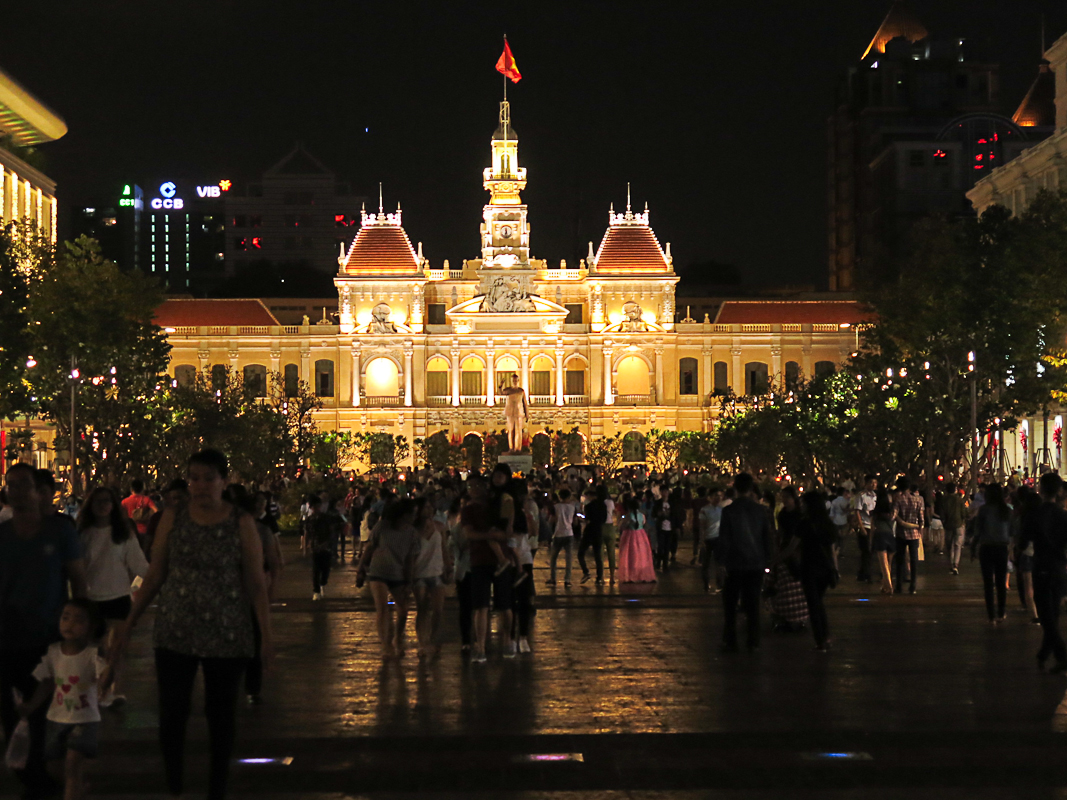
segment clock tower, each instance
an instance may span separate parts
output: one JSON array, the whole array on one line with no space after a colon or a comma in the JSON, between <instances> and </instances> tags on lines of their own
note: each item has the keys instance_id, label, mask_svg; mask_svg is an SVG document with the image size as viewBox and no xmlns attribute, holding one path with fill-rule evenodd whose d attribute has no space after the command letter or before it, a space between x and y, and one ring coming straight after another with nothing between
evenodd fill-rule
<instances>
[{"instance_id":1,"label":"clock tower","mask_svg":"<svg viewBox=\"0 0 1067 800\"><path fill-rule=\"evenodd\" d=\"M520 192L526 186L526 169L518 166L518 142L515 130L511 127L509 103L505 100L500 105L500 124L492 138L492 166L484 170L483 185L490 194L490 201L484 208L481 228L483 268L529 268L529 227L527 219L527 206L521 202Z\"/></svg>"}]
</instances>

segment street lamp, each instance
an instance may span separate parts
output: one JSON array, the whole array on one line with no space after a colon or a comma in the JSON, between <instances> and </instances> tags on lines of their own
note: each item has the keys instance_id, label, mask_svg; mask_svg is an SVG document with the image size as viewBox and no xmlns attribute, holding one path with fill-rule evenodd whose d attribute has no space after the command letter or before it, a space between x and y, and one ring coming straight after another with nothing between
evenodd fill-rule
<instances>
[{"instance_id":1,"label":"street lamp","mask_svg":"<svg viewBox=\"0 0 1067 800\"><path fill-rule=\"evenodd\" d=\"M971 450L970 496L973 498L977 490L978 476L978 442L977 419L977 387L976 358L975 351L969 351L968 356L968 365L967 370L970 374L971 384L971 416L970 420Z\"/></svg>"}]
</instances>

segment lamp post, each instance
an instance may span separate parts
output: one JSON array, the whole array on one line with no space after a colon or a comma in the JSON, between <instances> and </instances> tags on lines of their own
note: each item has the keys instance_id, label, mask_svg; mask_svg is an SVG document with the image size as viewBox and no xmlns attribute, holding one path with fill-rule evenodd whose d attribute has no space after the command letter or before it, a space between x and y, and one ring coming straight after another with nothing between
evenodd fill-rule
<instances>
[{"instance_id":1,"label":"lamp post","mask_svg":"<svg viewBox=\"0 0 1067 800\"><path fill-rule=\"evenodd\" d=\"M975 352L971 350L968 354L968 369L971 381L971 413L970 417L971 457L971 464L969 488L969 494L973 498L977 490L978 478L978 448L977 425L977 377L975 367Z\"/></svg>"},{"instance_id":2,"label":"lamp post","mask_svg":"<svg viewBox=\"0 0 1067 800\"><path fill-rule=\"evenodd\" d=\"M77 367L76 357L72 356L70 377L71 385L70 426L69 437L70 463L69 469L71 492L73 496L76 492L76 460L75 437L75 407L76 389L78 381L80 377L80 371Z\"/></svg>"}]
</instances>

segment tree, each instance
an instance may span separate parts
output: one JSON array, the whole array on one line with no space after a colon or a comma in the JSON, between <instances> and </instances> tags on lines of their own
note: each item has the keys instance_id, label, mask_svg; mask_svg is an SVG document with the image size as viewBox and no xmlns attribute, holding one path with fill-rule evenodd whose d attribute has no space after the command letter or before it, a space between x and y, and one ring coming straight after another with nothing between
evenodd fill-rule
<instances>
[{"instance_id":1,"label":"tree","mask_svg":"<svg viewBox=\"0 0 1067 800\"><path fill-rule=\"evenodd\" d=\"M322 408L322 401L314 392L306 380L298 380L293 394L287 394L285 380L281 373L275 371L268 374L268 401L275 411L283 415L285 426L285 452L284 461L287 472L294 473L297 468L305 465L311 453L318 430L314 413Z\"/></svg>"},{"instance_id":2,"label":"tree","mask_svg":"<svg viewBox=\"0 0 1067 800\"><path fill-rule=\"evenodd\" d=\"M1014 217L1004 208L992 206L978 220L927 220L915 228L909 248L898 265L896 282L868 295L873 325L865 337L865 345L852 366L860 381L860 407L871 410L893 399L896 427L885 433L896 470L917 474L920 468L946 474L958 469L970 437L971 391L975 387L978 430L990 430L998 418L1010 430L1024 414L1034 413L1048 402L1052 388L1064 383L1063 368L1043 361L1054 344L1063 340L1063 320L1067 305L1067 287L1061 279L1067 265L1067 195L1041 191L1023 213Z\"/></svg>"},{"instance_id":3,"label":"tree","mask_svg":"<svg viewBox=\"0 0 1067 800\"><path fill-rule=\"evenodd\" d=\"M172 416L164 437L163 446L155 462L165 472L180 472L191 454L204 447L213 447L227 454L232 470L246 480L260 480L286 472L293 450L289 421L284 409L263 401L245 381L242 374L227 368L222 378L217 381L208 369L198 374L190 384L184 386L173 383L163 399Z\"/></svg>"},{"instance_id":4,"label":"tree","mask_svg":"<svg viewBox=\"0 0 1067 800\"><path fill-rule=\"evenodd\" d=\"M0 420L32 413L34 405L30 375L37 362L32 358L34 342L29 304L32 284L40 279L42 267L51 261L51 249L47 240L36 227L28 223L12 222L0 232Z\"/></svg>"},{"instance_id":5,"label":"tree","mask_svg":"<svg viewBox=\"0 0 1067 800\"><path fill-rule=\"evenodd\" d=\"M671 469L676 465L679 454L681 438L678 432L652 428L646 436L646 463L653 472L665 472Z\"/></svg>"},{"instance_id":6,"label":"tree","mask_svg":"<svg viewBox=\"0 0 1067 800\"><path fill-rule=\"evenodd\" d=\"M31 283L29 299L33 354L38 365L30 372L30 383L41 414L55 425L62 439L69 444L72 383L75 390L75 448L83 479L96 478L113 481L129 474L139 474L158 434L160 417L159 394L165 386L169 348L163 331L151 321L162 297L156 283L136 273L125 273L100 256L98 242L83 236L64 244L58 257L41 263L38 278Z\"/></svg>"},{"instance_id":7,"label":"tree","mask_svg":"<svg viewBox=\"0 0 1067 800\"><path fill-rule=\"evenodd\" d=\"M705 469L710 467L714 464L715 450L715 435L709 432L689 431L679 432L679 443L678 462L683 466L689 469Z\"/></svg>"},{"instance_id":8,"label":"tree","mask_svg":"<svg viewBox=\"0 0 1067 800\"><path fill-rule=\"evenodd\" d=\"M551 459L552 466L558 469L571 464L582 463L584 439L576 425L569 431L565 432L561 430L555 431L551 429L546 430L552 440Z\"/></svg>"},{"instance_id":9,"label":"tree","mask_svg":"<svg viewBox=\"0 0 1067 800\"><path fill-rule=\"evenodd\" d=\"M350 431L328 431L318 433L313 437L310 456L311 467L318 472L324 472L342 469L357 458L357 443Z\"/></svg>"},{"instance_id":10,"label":"tree","mask_svg":"<svg viewBox=\"0 0 1067 800\"><path fill-rule=\"evenodd\" d=\"M622 434L617 432L614 436L610 437L603 436L591 437L588 443L586 459L589 463L599 468L602 475L612 475L621 467L623 454Z\"/></svg>"},{"instance_id":11,"label":"tree","mask_svg":"<svg viewBox=\"0 0 1067 800\"><path fill-rule=\"evenodd\" d=\"M508 439L505 431L497 431L495 432L489 431L484 438L482 450L482 468L485 473L492 471L499 461L499 457L508 450Z\"/></svg>"},{"instance_id":12,"label":"tree","mask_svg":"<svg viewBox=\"0 0 1067 800\"><path fill-rule=\"evenodd\" d=\"M435 470L443 470L452 467L459 467L463 461L463 453L458 443L451 440L446 432L439 431L424 439L415 439L414 443L415 447L416 461Z\"/></svg>"},{"instance_id":13,"label":"tree","mask_svg":"<svg viewBox=\"0 0 1067 800\"><path fill-rule=\"evenodd\" d=\"M399 435L394 435L384 432L362 432L353 435L356 446L356 451L360 459L369 467L370 471L379 474L387 474L396 470L398 464L408 457L410 453L410 447L405 436Z\"/></svg>"}]
</instances>

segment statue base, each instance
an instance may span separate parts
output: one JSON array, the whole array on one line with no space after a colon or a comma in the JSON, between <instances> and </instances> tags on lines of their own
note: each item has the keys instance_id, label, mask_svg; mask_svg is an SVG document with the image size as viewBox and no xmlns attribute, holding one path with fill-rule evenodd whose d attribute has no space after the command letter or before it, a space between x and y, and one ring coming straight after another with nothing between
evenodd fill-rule
<instances>
[{"instance_id":1,"label":"statue base","mask_svg":"<svg viewBox=\"0 0 1067 800\"><path fill-rule=\"evenodd\" d=\"M498 463L506 464L510 467L513 474L521 474L525 477L533 472L533 459L531 454L518 454L504 453L498 456Z\"/></svg>"}]
</instances>

